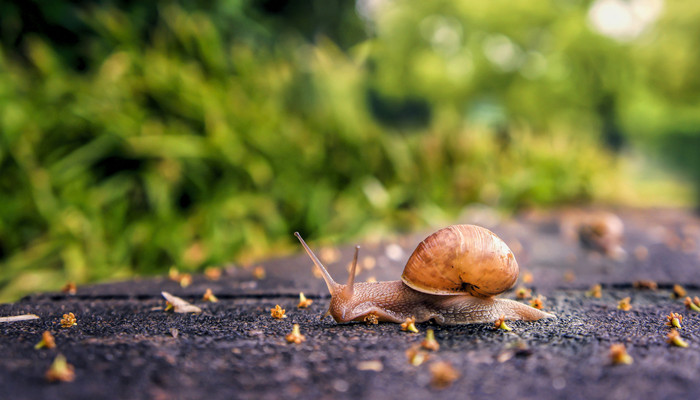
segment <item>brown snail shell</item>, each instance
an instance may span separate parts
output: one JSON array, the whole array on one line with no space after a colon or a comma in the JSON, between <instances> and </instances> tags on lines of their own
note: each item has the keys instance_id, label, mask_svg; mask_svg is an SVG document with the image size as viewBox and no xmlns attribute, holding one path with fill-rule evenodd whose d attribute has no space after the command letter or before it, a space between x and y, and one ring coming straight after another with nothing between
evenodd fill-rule
<instances>
[{"instance_id":1,"label":"brown snail shell","mask_svg":"<svg viewBox=\"0 0 700 400\"><path fill-rule=\"evenodd\" d=\"M519 267L512 252L500 238L487 229L472 225L453 225L433 233L420 243L407 262L402 277L404 283L415 290L426 293L446 295L467 294L482 298L495 296L513 287L518 277Z\"/></svg>"}]
</instances>

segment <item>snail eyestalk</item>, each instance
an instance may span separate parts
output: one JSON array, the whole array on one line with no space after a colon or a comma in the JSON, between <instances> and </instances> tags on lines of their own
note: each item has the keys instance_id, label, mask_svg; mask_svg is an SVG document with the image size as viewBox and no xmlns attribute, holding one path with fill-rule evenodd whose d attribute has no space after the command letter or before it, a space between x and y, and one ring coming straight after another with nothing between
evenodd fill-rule
<instances>
[{"instance_id":1,"label":"snail eyestalk","mask_svg":"<svg viewBox=\"0 0 700 400\"><path fill-rule=\"evenodd\" d=\"M358 256L360 247L358 244L355 248L354 256L347 283L347 285L344 290L344 293L347 298L352 298L354 289L354 283L356 271Z\"/></svg>"},{"instance_id":2,"label":"snail eyestalk","mask_svg":"<svg viewBox=\"0 0 700 400\"><path fill-rule=\"evenodd\" d=\"M331 295L335 294L339 286L333 279L321 262L305 242L299 233L295 232L294 234L299 240L312 261L315 265L321 272L324 280L327 285L329 291Z\"/></svg>"}]
</instances>

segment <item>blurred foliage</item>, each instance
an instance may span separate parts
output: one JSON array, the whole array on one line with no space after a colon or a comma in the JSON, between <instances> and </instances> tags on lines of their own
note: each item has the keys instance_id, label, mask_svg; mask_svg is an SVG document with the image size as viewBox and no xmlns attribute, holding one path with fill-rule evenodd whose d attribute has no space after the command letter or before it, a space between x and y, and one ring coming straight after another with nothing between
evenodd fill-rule
<instances>
[{"instance_id":1,"label":"blurred foliage","mask_svg":"<svg viewBox=\"0 0 700 400\"><path fill-rule=\"evenodd\" d=\"M295 229L312 239L345 240L360 235L376 235L453 221L469 204L482 203L501 209L599 201L653 204L688 194L682 187L646 191L643 201L636 200L635 174L627 171L624 154L638 148L659 149L698 182L699 90L699 3L667 2L659 19L633 40L607 37L591 27L591 3L561 0L508 2L308 1L207 1L115 2L0 2L0 299L12 299L27 291L55 289L68 280L84 282L162 272L173 266L189 271L234 260L244 263L290 250Z\"/></svg>"}]
</instances>

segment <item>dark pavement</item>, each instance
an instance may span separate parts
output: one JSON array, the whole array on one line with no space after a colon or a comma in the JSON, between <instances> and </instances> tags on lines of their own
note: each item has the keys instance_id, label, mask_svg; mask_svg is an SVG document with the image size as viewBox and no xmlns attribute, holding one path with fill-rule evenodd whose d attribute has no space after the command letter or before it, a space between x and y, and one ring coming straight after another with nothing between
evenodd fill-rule
<instances>
[{"instance_id":1,"label":"dark pavement","mask_svg":"<svg viewBox=\"0 0 700 400\"><path fill-rule=\"evenodd\" d=\"M15 399L255 399L310 398L425 399L431 396L455 396L459 398L568 399L609 398L697 398L700 394L700 314L685 308L681 299L670 298L673 284L682 284L690 296L700 296L700 217L687 210L610 210L623 220L625 231L620 250L585 247L577 236L594 211L527 212L503 221L489 210L475 210L458 222L479 224L493 230L513 249L522 269L519 283L546 297L544 309L555 313L559 318L531 323L513 321L511 333L494 329L491 323L444 327L430 323L418 324L419 334L403 333L395 323L338 325L330 318L320 319L330 300L323 281L313 276L311 263L301 249L296 256L263 262L266 278L255 279L253 269L226 268L218 281L197 275L186 289L164 277L80 287L75 295L51 293L33 295L12 304L0 305L0 317L32 312L42 318L34 321L0 323L0 398ZM399 280L402 265L426 233L362 244L359 279ZM409 364L405 351L422 341L427 329L433 329L441 348L419 366ZM43 375L59 352L76 368L73 382L48 383ZM338 261L326 263L336 280L346 281L345 267L352 258L352 243L334 254L326 249L321 258ZM450 386L440 390L431 383L431 365L441 361L449 362L460 375ZM201 314L164 313L163 290L192 302L204 310ZM666 316L673 311L684 316L679 334L690 344L686 349L667 344ZM613 343L624 343L634 362L630 365L612 365L608 350ZM300 344L288 344L284 338L296 322L307 340ZM34 350L45 329L53 334L58 348ZM58 322L66 312L74 312L78 325L62 329ZM287 310L288 319L271 319L270 311L277 303ZM315 302L307 309L296 308L300 290ZM211 304L200 300L207 287L221 300ZM585 296L591 285L602 284L602 298ZM617 310L618 300L631 297L631 311ZM643 289L634 284L642 280L655 281L659 289ZM503 296L515 299L514 290ZM522 283L527 274L532 282Z\"/></svg>"}]
</instances>

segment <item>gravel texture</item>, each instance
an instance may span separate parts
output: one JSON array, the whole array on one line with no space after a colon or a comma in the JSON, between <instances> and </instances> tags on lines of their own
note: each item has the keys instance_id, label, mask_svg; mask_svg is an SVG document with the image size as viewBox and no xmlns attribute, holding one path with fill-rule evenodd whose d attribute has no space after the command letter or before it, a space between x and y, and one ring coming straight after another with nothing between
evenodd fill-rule
<instances>
[{"instance_id":1,"label":"gravel texture","mask_svg":"<svg viewBox=\"0 0 700 400\"><path fill-rule=\"evenodd\" d=\"M424 399L435 395L463 398L571 399L606 398L695 398L700 391L700 314L685 308L681 299L671 298L673 284L682 284L690 296L700 296L700 217L687 210L608 210L623 219L625 231L620 251L611 256L583 245L575 234L595 210L522 213L513 219L501 220L489 210L476 210L463 220L489 227L512 247L521 266L521 280L530 273L531 283L519 283L546 297L544 308L559 318L532 322L509 321L510 332L495 329L490 323L445 327L430 323L418 324L419 334L402 332L398 324L337 324L330 318L321 319L330 301L324 283L313 276L310 262L305 254L263 262L266 278L254 279L253 269L226 268L218 281L196 276L186 289L164 277L80 287L76 294L46 293L29 296L15 303L0 305L0 317L32 312L42 318L32 321L0 323L0 397L11 399L200 399L360 398L373 399ZM425 233L362 244L360 281L373 277L379 280L398 279L404 262ZM422 341L427 329L433 329L440 347L419 366L410 365L405 352ZM43 375L59 352L76 368L73 382L48 383ZM345 281L353 246L346 246L336 254L327 250L322 254L337 281ZM201 314L166 313L160 291L167 291L204 309ZM675 347L667 342L666 316L673 311L684 316L680 333L690 347ZM436 388L430 367L440 362L448 362L460 376L445 388ZM634 362L630 365L613 365L608 350L613 343L624 343ZM301 344L288 344L285 338L296 322L307 339ZM34 350L44 331L52 332L57 348ZM73 311L78 324L70 328L60 328L61 315ZM315 302L307 309L296 308L300 290ZM278 304L287 310L285 320L272 319L269 310ZM585 296L592 284L602 284L602 298ZM200 299L208 287L220 300L210 304ZM639 280L653 280L659 287L654 290L639 288ZM618 310L618 301L630 296L632 310ZM514 291L503 295L514 299Z\"/></svg>"}]
</instances>

